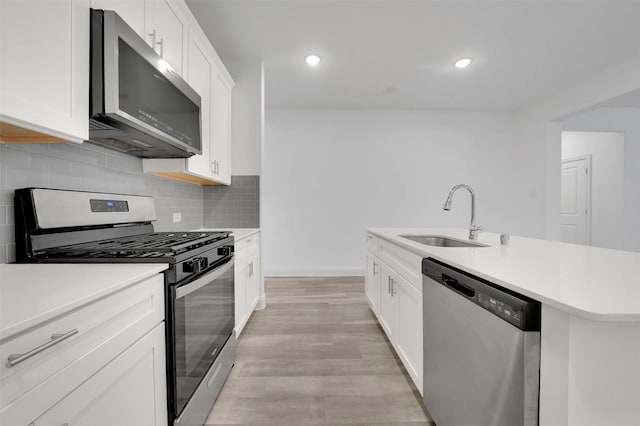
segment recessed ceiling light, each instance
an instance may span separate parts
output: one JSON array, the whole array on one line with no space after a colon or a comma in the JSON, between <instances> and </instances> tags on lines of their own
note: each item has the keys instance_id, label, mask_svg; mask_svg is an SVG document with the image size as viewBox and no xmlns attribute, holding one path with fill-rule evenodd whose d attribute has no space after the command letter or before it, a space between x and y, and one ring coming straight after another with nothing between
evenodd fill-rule
<instances>
[{"instance_id":1,"label":"recessed ceiling light","mask_svg":"<svg viewBox=\"0 0 640 426\"><path fill-rule=\"evenodd\" d=\"M458 60L454 64L456 68L465 68L471 64L472 60L472 58L462 58Z\"/></svg>"},{"instance_id":2,"label":"recessed ceiling light","mask_svg":"<svg viewBox=\"0 0 640 426\"><path fill-rule=\"evenodd\" d=\"M310 55L306 57L305 60L308 65L313 66L318 65L320 61L320 59L318 56L314 55Z\"/></svg>"}]
</instances>

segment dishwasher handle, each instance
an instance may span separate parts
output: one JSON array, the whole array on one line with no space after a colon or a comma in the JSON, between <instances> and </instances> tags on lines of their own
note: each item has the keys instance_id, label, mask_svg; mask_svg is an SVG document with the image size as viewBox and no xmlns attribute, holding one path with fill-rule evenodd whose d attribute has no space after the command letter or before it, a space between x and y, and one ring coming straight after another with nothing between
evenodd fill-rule
<instances>
[{"instance_id":1,"label":"dishwasher handle","mask_svg":"<svg viewBox=\"0 0 640 426\"><path fill-rule=\"evenodd\" d=\"M469 298L475 298L476 290L459 282L459 281L443 273L441 276L442 282L448 287L465 296Z\"/></svg>"}]
</instances>

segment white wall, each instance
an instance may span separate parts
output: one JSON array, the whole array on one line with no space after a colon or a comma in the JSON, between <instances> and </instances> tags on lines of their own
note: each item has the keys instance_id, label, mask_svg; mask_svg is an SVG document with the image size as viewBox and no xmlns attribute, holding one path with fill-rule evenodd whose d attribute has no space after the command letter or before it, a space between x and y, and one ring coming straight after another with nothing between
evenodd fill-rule
<instances>
[{"instance_id":1,"label":"white wall","mask_svg":"<svg viewBox=\"0 0 640 426\"><path fill-rule=\"evenodd\" d=\"M591 205L590 209L591 229L591 246L614 248L622 248L621 243L625 241L624 210L624 134L620 133L588 132L562 132L561 156L562 160L590 154L592 163L590 172L591 186Z\"/></svg>"},{"instance_id":2,"label":"white wall","mask_svg":"<svg viewBox=\"0 0 640 426\"><path fill-rule=\"evenodd\" d=\"M588 111L615 97L640 89L640 54L591 76L551 95L539 100L529 107L521 109L514 114L514 149L522 153L515 168L520 172L513 176L517 185L525 190L515 195L514 204L518 217L528 224L522 232L526 235L542 238L559 239L560 167L560 133L562 129L559 121L574 113Z\"/></svg>"},{"instance_id":3,"label":"white wall","mask_svg":"<svg viewBox=\"0 0 640 426\"><path fill-rule=\"evenodd\" d=\"M263 178L262 219L265 275L311 275L362 274L364 270L364 227L426 227L435 226L468 227L470 216L469 193L457 193L451 212L442 211L442 205L450 188L456 183L469 183L477 192L477 221L491 231L516 233L514 223L518 223L511 209L513 165L511 120L508 114L475 112L311 110L268 110L266 117L266 133Z\"/></svg>"},{"instance_id":4,"label":"white wall","mask_svg":"<svg viewBox=\"0 0 640 426\"><path fill-rule=\"evenodd\" d=\"M603 132L624 132L624 207L622 224L624 232L616 248L633 251L640 252L640 201L640 108L602 108L562 120L561 124L563 130Z\"/></svg>"},{"instance_id":5,"label":"white wall","mask_svg":"<svg viewBox=\"0 0 640 426\"><path fill-rule=\"evenodd\" d=\"M262 152L264 128L264 71L262 62L255 60L225 60L225 65L236 83L232 90L231 133L231 169L232 175L261 175Z\"/></svg>"}]
</instances>

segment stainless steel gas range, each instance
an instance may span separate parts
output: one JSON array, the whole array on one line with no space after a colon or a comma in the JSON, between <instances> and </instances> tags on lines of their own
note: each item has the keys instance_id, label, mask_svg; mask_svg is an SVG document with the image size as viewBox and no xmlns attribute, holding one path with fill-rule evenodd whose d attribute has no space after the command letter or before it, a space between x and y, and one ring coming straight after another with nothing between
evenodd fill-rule
<instances>
[{"instance_id":1,"label":"stainless steel gas range","mask_svg":"<svg viewBox=\"0 0 640 426\"><path fill-rule=\"evenodd\" d=\"M154 232L152 223L156 218L154 203L152 197L33 188L24 188L15 191L16 229L16 255L18 263L120 263L125 262L144 263L149 262L170 264L165 276L166 336L168 407L170 423L174 425L203 425L235 361L236 340L234 332L234 241L228 232Z\"/></svg>"}]
</instances>

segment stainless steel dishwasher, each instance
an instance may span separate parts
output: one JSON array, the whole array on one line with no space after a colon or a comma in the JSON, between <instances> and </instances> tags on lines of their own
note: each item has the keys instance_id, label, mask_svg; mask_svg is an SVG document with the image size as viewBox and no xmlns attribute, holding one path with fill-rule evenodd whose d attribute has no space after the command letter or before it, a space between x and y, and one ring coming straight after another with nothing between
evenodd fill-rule
<instances>
[{"instance_id":1,"label":"stainless steel dishwasher","mask_svg":"<svg viewBox=\"0 0 640 426\"><path fill-rule=\"evenodd\" d=\"M423 292L424 404L438 426L538 426L539 376L540 356L540 303L431 258L422 260Z\"/></svg>"}]
</instances>

